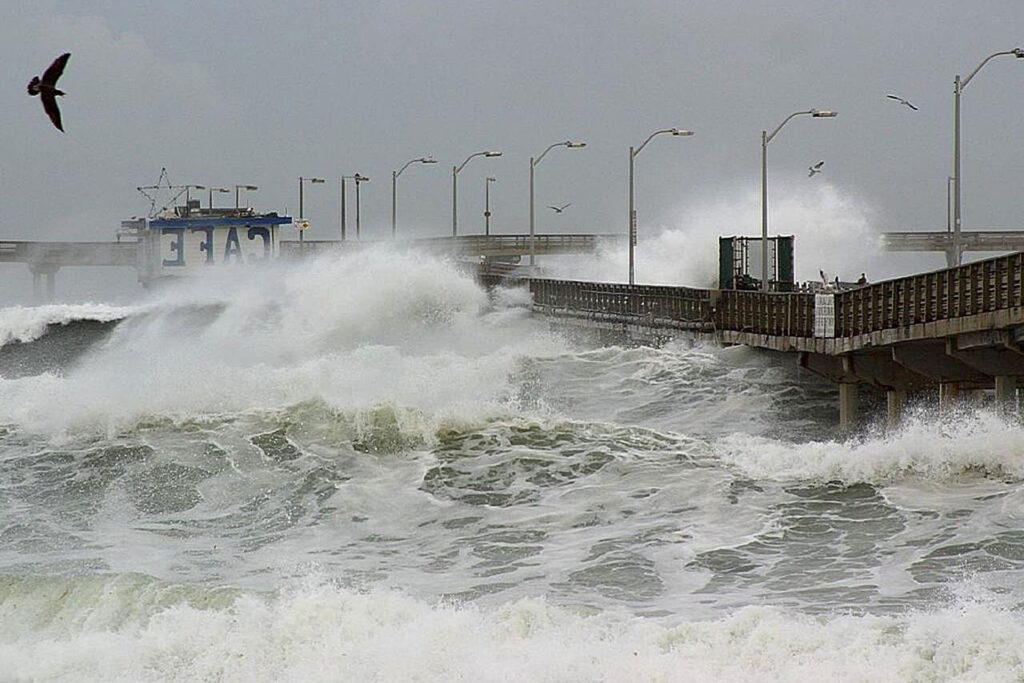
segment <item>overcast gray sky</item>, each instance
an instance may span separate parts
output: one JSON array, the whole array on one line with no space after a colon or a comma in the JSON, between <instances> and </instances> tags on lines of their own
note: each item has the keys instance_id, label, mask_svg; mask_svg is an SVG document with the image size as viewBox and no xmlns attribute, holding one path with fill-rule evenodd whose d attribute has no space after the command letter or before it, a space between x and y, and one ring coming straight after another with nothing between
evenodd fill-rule
<instances>
[{"instance_id":1,"label":"overcast gray sky","mask_svg":"<svg viewBox=\"0 0 1024 683\"><path fill-rule=\"evenodd\" d=\"M484 177L495 175L491 198L494 232L527 231L529 158L558 140L586 139L585 150L553 149L536 171L539 232L626 231L628 150L657 129L675 126L696 130L694 138L657 138L637 157L637 207L642 238L668 230L759 235L760 136L794 111L818 107L838 110L837 119L794 118L769 145L772 232L797 233L798 263L827 258L828 243L800 237L853 214L872 231L946 228L946 180L952 169L953 75L966 74L991 52L1024 45L1024 4L1018 0L957 2L940 0L754 2L750 0L504 1L172 2L5 2L0 9L2 147L0 239L111 240L121 220L149 210L135 186L154 183L165 166L173 182L225 187L248 182L261 188L249 198L259 210L298 213L298 176L329 177L331 185L307 187L305 206L313 239L338 236L341 175L362 172L373 180L361 188L364 238L390 235L391 172L417 156L434 155L437 166L411 166L399 180L399 231L427 235L447 235L451 228L451 168L476 150L503 150L501 159L474 159L459 176L460 232L483 232ZM1024 61L1001 56L972 81L963 98L963 229L1024 228L1020 186L1024 177ZM25 84L64 50L73 54L62 81L65 136L54 130ZM28 278L23 266L0 265L7 300ZM898 92L920 108L915 112L884 97ZM809 180L806 167L823 159L824 173ZM559 216L543 207L573 203ZM934 254L922 262L939 268L943 258ZM127 291L135 279L130 273L117 283Z\"/></svg>"}]
</instances>

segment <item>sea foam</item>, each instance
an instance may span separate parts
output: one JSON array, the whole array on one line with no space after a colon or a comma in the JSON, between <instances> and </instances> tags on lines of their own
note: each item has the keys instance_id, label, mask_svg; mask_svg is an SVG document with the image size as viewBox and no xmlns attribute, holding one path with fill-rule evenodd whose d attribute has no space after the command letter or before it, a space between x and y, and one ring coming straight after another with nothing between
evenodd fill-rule
<instances>
[{"instance_id":1,"label":"sea foam","mask_svg":"<svg viewBox=\"0 0 1024 683\"><path fill-rule=\"evenodd\" d=\"M1014 480L1024 479L1024 428L1018 421L1006 418L991 410L963 408L942 414L923 409L909 415L900 427L887 433L871 432L844 440L812 441L799 444L747 434L734 434L718 441L714 449L724 462L749 477L760 480L829 482L885 484L909 477L943 480L973 472Z\"/></svg>"},{"instance_id":2,"label":"sea foam","mask_svg":"<svg viewBox=\"0 0 1024 683\"><path fill-rule=\"evenodd\" d=\"M723 618L701 621L645 618L614 611L591 612L553 605L536 597L487 608L472 605L432 604L383 587L360 592L315 578L274 594L225 593L221 590L193 588L190 596L133 576L92 577L90 585L56 583L3 597L0 655L5 675L17 680L134 681L205 680L236 681L414 680L419 681L784 681L807 680L854 681L905 680L936 681L998 681L1018 678L1024 665L1024 620L1009 610L962 599L930 611L888 616L813 616L767 607L744 607Z\"/></svg>"}]
</instances>

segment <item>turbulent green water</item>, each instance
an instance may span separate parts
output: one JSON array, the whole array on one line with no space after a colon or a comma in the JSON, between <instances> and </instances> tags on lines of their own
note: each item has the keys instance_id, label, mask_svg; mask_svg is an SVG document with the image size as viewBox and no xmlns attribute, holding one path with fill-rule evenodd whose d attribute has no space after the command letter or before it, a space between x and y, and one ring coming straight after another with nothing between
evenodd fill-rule
<instances>
[{"instance_id":1,"label":"turbulent green water","mask_svg":"<svg viewBox=\"0 0 1024 683\"><path fill-rule=\"evenodd\" d=\"M694 348L681 341L657 348L608 347L530 317L520 293L489 295L446 263L377 253L355 262L320 261L305 270L173 289L141 307L59 306L0 310L0 514L0 680L952 680L1011 680L1024 676L1020 608L1024 592L1024 430L977 407L939 417L922 405L900 431L839 438L831 386L797 370L789 360L742 349Z\"/></svg>"}]
</instances>

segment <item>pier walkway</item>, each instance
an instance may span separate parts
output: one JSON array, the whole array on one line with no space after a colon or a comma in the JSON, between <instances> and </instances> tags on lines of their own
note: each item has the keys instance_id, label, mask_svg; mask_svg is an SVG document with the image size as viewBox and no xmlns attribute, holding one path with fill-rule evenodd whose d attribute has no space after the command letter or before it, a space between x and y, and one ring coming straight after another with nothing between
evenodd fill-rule
<instances>
[{"instance_id":1,"label":"pier walkway","mask_svg":"<svg viewBox=\"0 0 1024 683\"><path fill-rule=\"evenodd\" d=\"M764 293L757 291L693 289L684 287L642 286L525 278L532 294L534 312L574 320L593 327L621 330L649 338L668 337L684 333L725 344L741 344L794 354L800 365L839 384L841 422L848 426L857 420L857 387L866 384L887 392L890 418L897 419L909 392L932 389L945 401L964 390L993 388L997 401L1008 402L1016 398L1017 378L1024 375L1024 253L1017 253L959 266L829 293Z\"/></svg>"},{"instance_id":2,"label":"pier walkway","mask_svg":"<svg viewBox=\"0 0 1024 683\"><path fill-rule=\"evenodd\" d=\"M621 235L572 234L503 235L470 235L389 241L327 240L280 240L280 256L287 258L306 258L328 253L348 253L384 244L431 253L453 254L466 259L520 257L525 256L592 252L607 240L624 240ZM0 240L0 263L25 263L33 276L36 301L53 301L55 294L55 275L63 267L89 266L134 267L139 271L141 281L148 261L159 258L159 244L139 240L137 231L124 241L110 242L55 242Z\"/></svg>"}]
</instances>

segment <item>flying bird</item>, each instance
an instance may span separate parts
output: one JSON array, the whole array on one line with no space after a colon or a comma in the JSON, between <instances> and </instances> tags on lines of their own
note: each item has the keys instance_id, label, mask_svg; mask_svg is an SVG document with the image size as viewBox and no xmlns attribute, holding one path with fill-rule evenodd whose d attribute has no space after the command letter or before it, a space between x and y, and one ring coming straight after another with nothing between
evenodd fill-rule
<instances>
[{"instance_id":1,"label":"flying bird","mask_svg":"<svg viewBox=\"0 0 1024 683\"><path fill-rule=\"evenodd\" d=\"M809 173L808 177L812 177L816 174L822 172L822 167L825 162L821 161L809 167Z\"/></svg>"},{"instance_id":2,"label":"flying bird","mask_svg":"<svg viewBox=\"0 0 1024 683\"><path fill-rule=\"evenodd\" d=\"M917 107L906 99L894 94L887 94L886 97L894 100L906 106L915 111L919 108Z\"/></svg>"},{"instance_id":3,"label":"flying bird","mask_svg":"<svg viewBox=\"0 0 1024 683\"><path fill-rule=\"evenodd\" d=\"M556 213L562 213L565 209L571 205L571 203L568 203L560 207L552 206L547 207L551 209Z\"/></svg>"},{"instance_id":4,"label":"flying bird","mask_svg":"<svg viewBox=\"0 0 1024 683\"><path fill-rule=\"evenodd\" d=\"M37 76L32 78L27 88L29 96L39 95L45 111L53 124L59 131L64 132L61 119L61 114L55 96L64 96L64 92L56 88L57 81L61 76L70 57L70 53L64 53L53 61L43 74L41 78Z\"/></svg>"}]
</instances>

